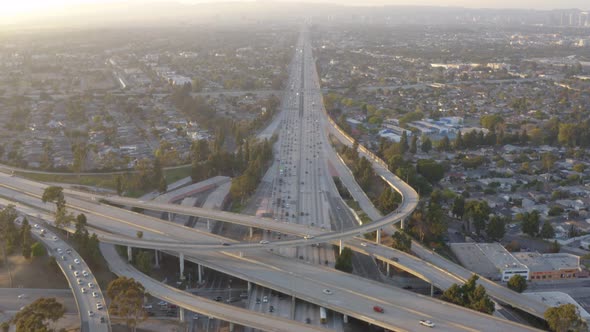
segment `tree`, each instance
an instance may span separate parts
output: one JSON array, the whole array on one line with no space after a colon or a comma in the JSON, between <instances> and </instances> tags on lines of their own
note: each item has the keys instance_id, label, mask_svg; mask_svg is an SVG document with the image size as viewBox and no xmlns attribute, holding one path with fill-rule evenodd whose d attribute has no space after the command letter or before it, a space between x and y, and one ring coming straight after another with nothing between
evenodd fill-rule
<instances>
[{"instance_id":1,"label":"tree","mask_svg":"<svg viewBox=\"0 0 590 332\"><path fill-rule=\"evenodd\" d=\"M107 288L107 294L111 301L108 309L110 314L123 318L126 321L127 327L135 331L137 324L147 318L147 314L143 307L143 303L145 290L143 286L132 278L120 277L110 282Z\"/></svg>"},{"instance_id":2,"label":"tree","mask_svg":"<svg viewBox=\"0 0 590 332\"><path fill-rule=\"evenodd\" d=\"M36 242L31 245L31 253L33 257L41 257L45 255L46 253L46 251L44 247L41 243L37 242Z\"/></svg>"},{"instance_id":3,"label":"tree","mask_svg":"<svg viewBox=\"0 0 590 332\"><path fill-rule=\"evenodd\" d=\"M408 235L403 232L399 231L396 231L392 236L392 248L409 253L411 250L411 239Z\"/></svg>"},{"instance_id":4,"label":"tree","mask_svg":"<svg viewBox=\"0 0 590 332\"><path fill-rule=\"evenodd\" d=\"M116 179L115 177L115 182L117 195L121 196L123 192L123 178L121 175L117 175Z\"/></svg>"},{"instance_id":5,"label":"tree","mask_svg":"<svg viewBox=\"0 0 590 332\"><path fill-rule=\"evenodd\" d=\"M135 258L135 262L139 270L144 273L148 275L152 268L152 263L154 258L153 255L150 251L143 250L139 250L136 255Z\"/></svg>"},{"instance_id":6,"label":"tree","mask_svg":"<svg viewBox=\"0 0 590 332\"><path fill-rule=\"evenodd\" d=\"M553 238L555 235L555 231L550 222L546 221L545 221L543 225L539 234L540 237L544 239L546 239Z\"/></svg>"},{"instance_id":7,"label":"tree","mask_svg":"<svg viewBox=\"0 0 590 332\"><path fill-rule=\"evenodd\" d=\"M447 137L449 136L443 136L443 137L439 142L437 148L440 151L450 151L452 147L451 148L451 143L449 138Z\"/></svg>"},{"instance_id":8,"label":"tree","mask_svg":"<svg viewBox=\"0 0 590 332\"><path fill-rule=\"evenodd\" d=\"M426 153L428 153L432 148L432 141L427 137L425 135L422 139L421 150Z\"/></svg>"},{"instance_id":9,"label":"tree","mask_svg":"<svg viewBox=\"0 0 590 332\"><path fill-rule=\"evenodd\" d=\"M138 237L136 238L142 239L143 237L143 231L137 231L136 236Z\"/></svg>"},{"instance_id":10,"label":"tree","mask_svg":"<svg viewBox=\"0 0 590 332\"><path fill-rule=\"evenodd\" d=\"M489 222L487 226L486 231L487 235L492 239L496 241L501 239L504 237L505 233L505 222L504 218L497 216L493 216Z\"/></svg>"},{"instance_id":11,"label":"tree","mask_svg":"<svg viewBox=\"0 0 590 332\"><path fill-rule=\"evenodd\" d=\"M551 244L549 248L548 247L548 252L553 253L559 253L561 248L561 245L556 241L558 240L554 240Z\"/></svg>"},{"instance_id":12,"label":"tree","mask_svg":"<svg viewBox=\"0 0 590 332\"><path fill-rule=\"evenodd\" d=\"M557 159L551 152L547 152L542 154L541 159L543 167L544 170L548 172L553 168L554 164Z\"/></svg>"},{"instance_id":13,"label":"tree","mask_svg":"<svg viewBox=\"0 0 590 332\"><path fill-rule=\"evenodd\" d=\"M550 308L544 313L544 317L552 331L557 332L569 332L571 331L576 332L587 331L587 324L580 316L578 309L574 304L564 304L559 306Z\"/></svg>"},{"instance_id":14,"label":"tree","mask_svg":"<svg viewBox=\"0 0 590 332\"><path fill-rule=\"evenodd\" d=\"M43 203L52 202L56 203L56 205L57 209L64 208L65 208L65 200L63 192L63 188L58 186L50 186L46 188L45 189L42 195L42 201Z\"/></svg>"},{"instance_id":15,"label":"tree","mask_svg":"<svg viewBox=\"0 0 590 332\"><path fill-rule=\"evenodd\" d=\"M352 251L349 247L345 247L337 258L335 264L335 268L338 270L345 272L351 273L353 269L352 262Z\"/></svg>"},{"instance_id":16,"label":"tree","mask_svg":"<svg viewBox=\"0 0 590 332\"><path fill-rule=\"evenodd\" d=\"M415 154L417 151L417 142L418 138L417 135L412 135L411 144L410 142L409 152L413 154Z\"/></svg>"},{"instance_id":17,"label":"tree","mask_svg":"<svg viewBox=\"0 0 590 332\"><path fill-rule=\"evenodd\" d=\"M476 232L478 235L483 230L489 217L491 210L489 206L486 201L480 200L474 200L468 201L465 205L465 215L467 218L467 220L472 222Z\"/></svg>"},{"instance_id":18,"label":"tree","mask_svg":"<svg viewBox=\"0 0 590 332\"><path fill-rule=\"evenodd\" d=\"M515 274L509 279L507 284L508 288L509 288L519 293L522 293L527 287L527 279L522 276L518 274Z\"/></svg>"},{"instance_id":19,"label":"tree","mask_svg":"<svg viewBox=\"0 0 590 332\"><path fill-rule=\"evenodd\" d=\"M487 294L485 288L481 285L477 285L476 283L479 278L478 276L474 274L461 286L454 284L443 292L441 299L445 301L476 310L484 313L491 314L494 312L494 304Z\"/></svg>"},{"instance_id":20,"label":"tree","mask_svg":"<svg viewBox=\"0 0 590 332\"><path fill-rule=\"evenodd\" d=\"M459 196L456 196L453 202L452 209L452 214L457 218L462 219L464 214L465 202L464 197L461 195L457 195Z\"/></svg>"},{"instance_id":21,"label":"tree","mask_svg":"<svg viewBox=\"0 0 590 332\"><path fill-rule=\"evenodd\" d=\"M524 233L528 235L532 237L536 237L539 231L540 221L540 215L538 211L534 210L531 212L526 212L521 215L522 222L522 229Z\"/></svg>"},{"instance_id":22,"label":"tree","mask_svg":"<svg viewBox=\"0 0 590 332\"><path fill-rule=\"evenodd\" d=\"M59 302L54 298L40 298L18 311L11 321L16 327L16 332L26 332L33 331L42 332L46 331L48 332L54 330L49 329L49 321L55 322L65 315L65 306Z\"/></svg>"},{"instance_id":23,"label":"tree","mask_svg":"<svg viewBox=\"0 0 590 332\"><path fill-rule=\"evenodd\" d=\"M409 149L408 139L407 132L406 130L403 130L400 140L399 144L401 148L402 152L402 154L408 151Z\"/></svg>"},{"instance_id":24,"label":"tree","mask_svg":"<svg viewBox=\"0 0 590 332\"><path fill-rule=\"evenodd\" d=\"M417 161L416 167L416 171L423 176L429 181L433 183L440 181L444 176L444 166L431 159L421 159Z\"/></svg>"}]
</instances>

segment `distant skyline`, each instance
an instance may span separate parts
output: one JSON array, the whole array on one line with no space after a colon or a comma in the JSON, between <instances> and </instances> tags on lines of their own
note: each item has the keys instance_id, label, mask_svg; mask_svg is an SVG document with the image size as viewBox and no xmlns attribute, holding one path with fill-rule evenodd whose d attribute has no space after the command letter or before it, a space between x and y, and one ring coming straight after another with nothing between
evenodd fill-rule
<instances>
[{"instance_id":1,"label":"distant skyline","mask_svg":"<svg viewBox=\"0 0 590 332\"><path fill-rule=\"evenodd\" d=\"M140 3L153 2L166 3L164 2L191 4L225 2L223 3L236 2L273 2L277 3L284 2L327 3L344 5L365 6L400 5L454 7L479 8L533 9L542 10L578 8L584 10L590 9L590 4L589 0L522 0L518 1L508 0L298 0L294 1L290 0L223 0L219 1L215 0L0 0L0 18L14 18L19 16L42 15L48 12L58 12L62 13L67 12L68 7L87 4L116 3Z\"/></svg>"}]
</instances>

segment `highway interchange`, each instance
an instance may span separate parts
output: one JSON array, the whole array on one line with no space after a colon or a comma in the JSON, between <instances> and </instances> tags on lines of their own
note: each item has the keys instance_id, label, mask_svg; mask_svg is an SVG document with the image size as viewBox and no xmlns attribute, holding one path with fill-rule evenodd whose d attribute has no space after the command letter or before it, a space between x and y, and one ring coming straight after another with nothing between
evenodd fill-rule
<instances>
[{"instance_id":1,"label":"highway interchange","mask_svg":"<svg viewBox=\"0 0 590 332\"><path fill-rule=\"evenodd\" d=\"M89 224L111 233L110 238L104 235L101 240L140 247L181 252L186 259L330 309L387 328L402 331L413 331L421 328L418 324L419 319L429 319L436 323L437 329L449 331L486 329L490 331L511 330L532 330L531 328L461 308L433 299L331 269L321 265L303 262L296 258L287 259L265 249L284 247L306 247L300 252L315 263L322 261L307 244L343 240L357 250L383 255L377 258L386 259L396 252L386 247L361 245L363 240L347 238L382 228L406 218L416 206L418 197L414 190L383 168L375 167L377 172L403 195L403 203L395 213L367 225L339 232L330 232L329 214L324 208L325 192L335 190L328 178L326 159L330 158L326 137L321 133L321 128L334 128L324 115L319 84L311 56L311 46L307 37L297 51L295 65L302 72L303 89L296 89L297 80L291 79L293 90L287 92L285 98L290 98L301 107L291 109L299 112L300 123L296 124L298 116L285 116L282 131L299 130L299 138L281 146L280 162L287 166L300 165L282 177L289 185L285 189L288 203L282 204L285 195L281 186L275 187L272 200L282 199L277 220L251 217L223 212L191 208L175 212L242 224L298 236L287 240L272 238L268 239L269 243L252 243L236 244L227 239L128 211L104 205L84 194L68 192L68 208L88 213ZM45 186L34 182L3 175L0 179L3 195L46 210L52 207L41 204L39 198ZM153 203L115 197L102 197L114 203L142 207L154 210L171 211L172 206L157 206ZM208 311L211 316L228 317L228 306L218 303L207 303L207 307L197 305L190 310ZM164 290L161 296L178 302L183 306L189 306L188 300L178 300L181 296L170 290ZM404 257L407 263L400 259L397 265L414 264L413 271L420 271L421 260ZM430 269L424 277L429 280L441 274L441 269L428 265ZM252 327L252 318L231 317L237 323ZM374 304L385 308L385 315L372 310ZM444 289L449 279L432 282ZM284 325L276 325L283 331L300 331ZM281 213L288 213L287 222L278 222ZM141 241L135 237L137 229L145 232ZM288 196L299 197L291 203ZM333 291L330 295L324 293L325 288ZM461 278L453 277L456 283ZM372 159L377 166L379 161Z\"/></svg>"}]
</instances>

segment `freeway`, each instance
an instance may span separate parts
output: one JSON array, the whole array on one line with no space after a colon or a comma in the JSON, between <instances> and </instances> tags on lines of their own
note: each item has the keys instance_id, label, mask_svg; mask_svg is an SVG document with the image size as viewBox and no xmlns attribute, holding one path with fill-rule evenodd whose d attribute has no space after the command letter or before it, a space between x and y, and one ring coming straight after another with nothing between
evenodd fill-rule
<instances>
[{"instance_id":1,"label":"freeway","mask_svg":"<svg viewBox=\"0 0 590 332\"><path fill-rule=\"evenodd\" d=\"M128 264L125 260L120 257L113 245L101 243L100 250L108 264L111 271L118 275L133 278L141 283L144 287L151 295L188 310L194 311L212 317L246 326L257 328L266 331L300 331L319 332L328 330L283 318L260 313L256 313L251 311L203 297L196 296L159 282L144 274Z\"/></svg>"},{"instance_id":2,"label":"freeway","mask_svg":"<svg viewBox=\"0 0 590 332\"><path fill-rule=\"evenodd\" d=\"M28 215L32 226L31 230L32 236L42 243L47 248L49 255L55 256L56 262L62 271L69 284L78 308L81 328L81 332L92 331L110 331L109 316L105 309L103 315L94 313L97 309L96 304L100 303L104 305L104 298L98 284L86 263L79 254L64 241L51 232L45 229L38 213L29 208L16 205L15 208L21 213ZM3 206L14 203L0 198L0 202ZM79 276L74 275L77 272Z\"/></svg>"},{"instance_id":3,"label":"freeway","mask_svg":"<svg viewBox=\"0 0 590 332\"><path fill-rule=\"evenodd\" d=\"M495 331L530 331L534 329L462 308L443 302L327 268L276 255L272 252L264 250L255 251L243 257L229 252L218 252L178 248L173 251L184 253L184 258L205 266L284 293L347 315L390 329L402 331L412 331L416 329L418 319L429 319L437 323L437 328L448 331L464 331L477 330L482 326L493 326ZM144 231L144 238L165 243L176 241L180 243L211 243L219 240L214 235L129 211L86 201L78 201L68 197L68 205L84 204L79 210L87 213L88 223L105 231L117 233L132 239L138 230ZM24 188L35 191L39 198L43 190L44 185L31 186L30 181L17 178L0 175L0 182L18 181L16 188ZM381 305L387 314L378 314L371 309L375 305ZM329 296L323 293L324 288L333 290L333 294ZM29 196L29 204L41 200ZM16 200L24 197L15 195ZM167 298L177 295L170 293Z\"/></svg>"}]
</instances>

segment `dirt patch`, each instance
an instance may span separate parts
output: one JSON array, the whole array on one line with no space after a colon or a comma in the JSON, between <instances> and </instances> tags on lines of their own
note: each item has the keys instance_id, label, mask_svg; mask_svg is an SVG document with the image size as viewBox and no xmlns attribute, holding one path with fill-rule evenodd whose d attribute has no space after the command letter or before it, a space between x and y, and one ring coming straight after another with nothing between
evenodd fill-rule
<instances>
[{"instance_id":1,"label":"dirt patch","mask_svg":"<svg viewBox=\"0 0 590 332\"><path fill-rule=\"evenodd\" d=\"M3 262L0 272L0 287L7 288L16 287L50 289L58 289L69 288L67 281L59 268L56 269L49 266L49 256L40 257L36 257L29 260L25 259L21 254L14 254L7 257L7 261Z\"/></svg>"}]
</instances>

